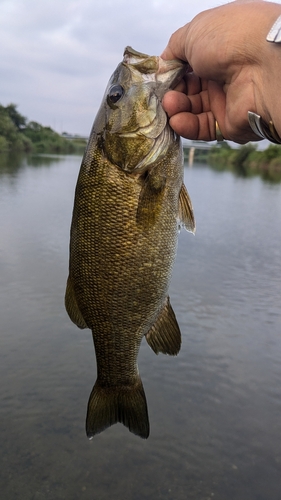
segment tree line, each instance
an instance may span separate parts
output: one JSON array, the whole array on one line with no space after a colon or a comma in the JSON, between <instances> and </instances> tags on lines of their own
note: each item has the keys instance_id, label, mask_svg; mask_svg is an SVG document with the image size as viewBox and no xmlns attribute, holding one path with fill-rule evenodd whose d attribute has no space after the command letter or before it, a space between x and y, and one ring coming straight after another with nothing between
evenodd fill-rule
<instances>
[{"instance_id":1,"label":"tree line","mask_svg":"<svg viewBox=\"0 0 281 500\"><path fill-rule=\"evenodd\" d=\"M18 112L17 105L12 103L6 106L0 105L0 152L11 151L30 153L82 154L85 148L86 141L78 138L71 140L67 139L54 131L50 127L46 127L34 121L30 121ZM223 142L219 148L215 146L208 151L203 152L205 158L195 156L195 160L202 161L206 161L214 168L220 170L231 170L239 175L248 176L259 174L266 179L277 182L281 181L281 146L273 144L263 151L257 150L256 146L251 143L245 145L238 148L231 148L227 142Z\"/></svg>"},{"instance_id":2,"label":"tree line","mask_svg":"<svg viewBox=\"0 0 281 500\"><path fill-rule=\"evenodd\" d=\"M220 147L214 147L209 151L207 159L208 163L214 168L218 170L230 170L241 176L248 177L254 175L261 175L264 179L275 182L281 182L281 145L270 144L266 150L257 150L257 146L251 143L241 146L238 148L231 148L227 142L223 142Z\"/></svg>"},{"instance_id":3,"label":"tree line","mask_svg":"<svg viewBox=\"0 0 281 500\"><path fill-rule=\"evenodd\" d=\"M11 103L6 106L0 105L0 152L11 151L30 153L51 153L66 154L81 153L84 151L86 142L82 139L77 138L72 140L67 139L56 132L49 127L46 127L34 121L30 121L18 112L17 105Z\"/></svg>"}]
</instances>

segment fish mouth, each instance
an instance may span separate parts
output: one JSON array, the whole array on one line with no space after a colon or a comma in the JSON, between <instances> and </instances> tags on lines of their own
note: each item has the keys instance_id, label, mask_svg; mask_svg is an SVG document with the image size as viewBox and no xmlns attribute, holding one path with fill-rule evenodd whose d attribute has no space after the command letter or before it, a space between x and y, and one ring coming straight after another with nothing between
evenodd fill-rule
<instances>
[{"instance_id":1,"label":"fish mouth","mask_svg":"<svg viewBox=\"0 0 281 500\"><path fill-rule=\"evenodd\" d=\"M187 71L189 65L178 59L170 60L164 60L159 55L158 62L158 70L156 73L156 80L159 84L161 82L163 85L164 92L169 90L173 90L181 80Z\"/></svg>"},{"instance_id":2,"label":"fish mouth","mask_svg":"<svg viewBox=\"0 0 281 500\"><path fill-rule=\"evenodd\" d=\"M124 50L123 59L123 63L124 63L135 68L138 72L146 74L153 74L157 71L158 65L158 56L150 56L146 54L139 52L135 50L132 47L128 46Z\"/></svg>"},{"instance_id":3,"label":"fish mouth","mask_svg":"<svg viewBox=\"0 0 281 500\"><path fill-rule=\"evenodd\" d=\"M136 51L131 47L127 46L124 51L123 63L129 66L131 70L136 71L142 74L142 78L144 82L156 82L156 95L161 100L166 92L175 88L189 68L189 64L178 59L170 60L165 60L158 56L152 56Z\"/></svg>"}]
</instances>

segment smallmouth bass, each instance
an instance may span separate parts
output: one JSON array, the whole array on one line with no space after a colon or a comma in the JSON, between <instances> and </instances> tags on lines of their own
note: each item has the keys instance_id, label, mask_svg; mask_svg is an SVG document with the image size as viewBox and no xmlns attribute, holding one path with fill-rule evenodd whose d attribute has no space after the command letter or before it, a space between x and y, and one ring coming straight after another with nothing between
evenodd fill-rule
<instances>
[{"instance_id":1,"label":"smallmouth bass","mask_svg":"<svg viewBox=\"0 0 281 500\"><path fill-rule=\"evenodd\" d=\"M97 379L89 399L86 422L86 431L89 438L118 422L123 423L132 432L146 439L149 434L149 423L146 399L137 365L137 357L141 341L144 336L154 352L175 355L180 351L181 333L167 294L177 247L179 225L194 233L195 227L192 205L183 182L183 156L180 138L170 128L166 114L161 105L161 99L167 90L174 87L184 74L186 67L180 60L164 61L160 57L144 55L127 46L123 58L110 79L99 111L94 122L77 181L70 238L70 252L69 271L65 299L66 308L71 320L80 328L91 328L97 361Z\"/></svg>"}]
</instances>

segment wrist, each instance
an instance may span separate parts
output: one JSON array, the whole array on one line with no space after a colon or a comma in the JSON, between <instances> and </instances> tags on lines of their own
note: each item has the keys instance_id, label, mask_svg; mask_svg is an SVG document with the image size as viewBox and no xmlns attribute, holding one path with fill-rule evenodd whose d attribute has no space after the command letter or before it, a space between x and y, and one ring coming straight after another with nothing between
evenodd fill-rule
<instances>
[{"instance_id":1,"label":"wrist","mask_svg":"<svg viewBox=\"0 0 281 500\"><path fill-rule=\"evenodd\" d=\"M266 66L266 70L264 73L264 78L263 82L264 90L264 112L263 116L266 122L273 122L277 132L281 138L281 103L280 99L281 91L281 46L274 46L269 46L268 52L270 52L269 60Z\"/></svg>"},{"instance_id":2,"label":"wrist","mask_svg":"<svg viewBox=\"0 0 281 500\"><path fill-rule=\"evenodd\" d=\"M281 6L277 4L271 4L272 8L268 17L269 28L261 40L261 44L259 61L258 82L256 88L256 105L257 112L267 124L273 123L276 132L281 138L281 103L279 99L280 94L281 76L281 43L275 43L274 40L276 39L281 41L281 30L279 30L280 22L276 22L281 14Z\"/></svg>"}]
</instances>

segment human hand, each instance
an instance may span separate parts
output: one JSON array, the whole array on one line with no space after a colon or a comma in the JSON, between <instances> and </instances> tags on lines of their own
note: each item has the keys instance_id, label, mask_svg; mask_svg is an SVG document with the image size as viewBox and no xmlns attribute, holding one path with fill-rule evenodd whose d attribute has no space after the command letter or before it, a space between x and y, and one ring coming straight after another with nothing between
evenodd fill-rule
<instances>
[{"instance_id":1,"label":"human hand","mask_svg":"<svg viewBox=\"0 0 281 500\"><path fill-rule=\"evenodd\" d=\"M248 120L248 110L261 115L266 122L273 120L278 131L281 136L280 106L276 113L281 69L280 48L266 41L267 33L281 12L281 4L258 1L249 3L236 1L201 13L189 23L174 33L162 55L164 59L178 58L187 61L193 69L175 90L169 92L164 96L162 104L170 118L170 124L177 133L189 139L216 140L215 120L217 121L224 138L240 143L259 140L250 127Z\"/></svg>"}]
</instances>

